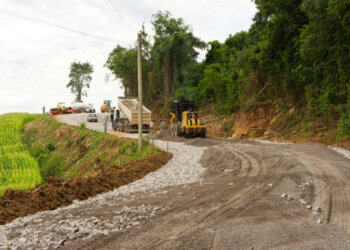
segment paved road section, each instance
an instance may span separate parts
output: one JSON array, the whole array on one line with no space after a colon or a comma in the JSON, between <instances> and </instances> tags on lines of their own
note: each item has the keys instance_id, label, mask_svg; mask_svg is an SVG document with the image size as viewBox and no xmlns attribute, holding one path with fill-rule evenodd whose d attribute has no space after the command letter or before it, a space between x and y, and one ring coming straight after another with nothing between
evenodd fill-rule
<instances>
[{"instance_id":1,"label":"paved road section","mask_svg":"<svg viewBox=\"0 0 350 250\"><path fill-rule=\"evenodd\" d=\"M97 113L98 118L98 122L88 122L87 120L88 114L84 113L79 113L81 114L72 114L62 115L56 116L57 119L62 122L73 126L79 126L83 123L84 123L86 128L99 131L103 131L104 127L103 128L103 124L107 118L108 124L108 131L111 131L112 129L111 123L108 119L109 114L101 113Z\"/></svg>"}]
</instances>

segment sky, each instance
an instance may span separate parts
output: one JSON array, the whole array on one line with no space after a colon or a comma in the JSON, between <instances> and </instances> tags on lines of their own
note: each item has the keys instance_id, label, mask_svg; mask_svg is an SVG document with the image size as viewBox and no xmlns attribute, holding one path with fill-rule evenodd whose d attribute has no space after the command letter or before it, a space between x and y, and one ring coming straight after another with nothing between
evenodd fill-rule
<instances>
[{"instance_id":1,"label":"sky","mask_svg":"<svg viewBox=\"0 0 350 250\"><path fill-rule=\"evenodd\" d=\"M0 114L14 112L40 113L43 106L48 110L59 102L71 103L75 97L66 86L69 81L69 72L70 64L75 61L85 62L89 61L94 67L90 89L87 90L89 96L83 98L84 103L93 103L97 111L104 100L112 100L112 105L116 107L117 97L123 95L124 91L120 81L114 78L104 66L110 52L119 44L125 47L130 47L135 44L138 31L144 22L148 34L153 35L151 22L152 15L160 11L170 11L174 17L184 19L185 23L191 25L196 36L207 42L214 40L224 41L230 34L249 29L256 10L255 5L249 0L142 0L125 1L119 0L0 0ZM206 54L202 51L201 58Z\"/></svg>"}]
</instances>

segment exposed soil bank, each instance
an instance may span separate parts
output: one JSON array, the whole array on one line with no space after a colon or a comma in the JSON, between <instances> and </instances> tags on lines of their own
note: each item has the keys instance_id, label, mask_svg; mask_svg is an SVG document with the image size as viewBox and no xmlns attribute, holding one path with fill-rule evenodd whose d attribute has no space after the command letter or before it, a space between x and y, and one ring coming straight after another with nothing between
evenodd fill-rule
<instances>
[{"instance_id":1,"label":"exposed soil bank","mask_svg":"<svg viewBox=\"0 0 350 250\"><path fill-rule=\"evenodd\" d=\"M50 178L47 185L37 185L37 187L26 191L8 189L3 196L0 196L0 224L4 224L10 222L16 218L46 210L53 210L59 207L70 205L74 199L83 200L101 193L109 191L142 178L149 173L156 170L168 162L172 156L170 153L159 151L153 155L124 164L100 170L92 176L83 178L78 178L68 181Z\"/></svg>"},{"instance_id":2,"label":"exposed soil bank","mask_svg":"<svg viewBox=\"0 0 350 250\"><path fill-rule=\"evenodd\" d=\"M305 143L311 142L320 143L334 147L338 147L350 150L350 138L338 139L337 119L332 116L313 118L306 115L303 110L296 110L294 107L287 110L282 109L279 105L268 104L254 105L249 109L240 111L229 115L218 115L214 113L212 105L207 105L199 110L201 122L205 123L207 127L207 136L212 137L217 137L237 139L247 139L252 138L282 142ZM170 119L170 115L165 113L161 115L159 114L155 115L156 124L155 129L160 130L159 125L161 121L166 121Z\"/></svg>"},{"instance_id":3,"label":"exposed soil bank","mask_svg":"<svg viewBox=\"0 0 350 250\"><path fill-rule=\"evenodd\" d=\"M143 158L156 152L158 149L151 144L145 144L141 152L138 151L137 141L128 139L120 138L99 132L77 127L70 126L59 123L52 119L52 116L41 117L27 124L24 129L22 139L27 146L32 155L38 160L43 178L45 181L47 176L52 176L61 179L69 179L73 177L79 177L90 176L100 169L107 168L111 166L124 164L133 160Z\"/></svg>"}]
</instances>

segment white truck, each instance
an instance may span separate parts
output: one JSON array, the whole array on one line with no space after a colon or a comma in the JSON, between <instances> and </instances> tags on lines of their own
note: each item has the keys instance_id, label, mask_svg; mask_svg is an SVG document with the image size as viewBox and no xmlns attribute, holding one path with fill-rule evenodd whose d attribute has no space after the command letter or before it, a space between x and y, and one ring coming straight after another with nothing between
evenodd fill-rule
<instances>
[{"instance_id":1,"label":"white truck","mask_svg":"<svg viewBox=\"0 0 350 250\"><path fill-rule=\"evenodd\" d=\"M113 130L117 131L130 133L134 132L138 132L138 102L136 98L124 97L118 97L118 108L114 109L113 113L111 115L112 126ZM146 108L143 105L142 110L142 130L144 133L148 133L150 129L151 115L151 111Z\"/></svg>"},{"instance_id":2,"label":"white truck","mask_svg":"<svg viewBox=\"0 0 350 250\"><path fill-rule=\"evenodd\" d=\"M85 113L86 111L89 107L90 106L82 102L71 102L71 106L69 106L73 108L75 113Z\"/></svg>"}]
</instances>

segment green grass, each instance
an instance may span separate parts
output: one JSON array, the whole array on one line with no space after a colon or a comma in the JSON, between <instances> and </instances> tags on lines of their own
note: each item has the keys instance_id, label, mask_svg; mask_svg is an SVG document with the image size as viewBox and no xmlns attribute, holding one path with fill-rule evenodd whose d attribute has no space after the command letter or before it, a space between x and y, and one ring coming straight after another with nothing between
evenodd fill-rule
<instances>
[{"instance_id":1,"label":"green grass","mask_svg":"<svg viewBox=\"0 0 350 250\"><path fill-rule=\"evenodd\" d=\"M39 166L36 160L31 155L21 141L21 132L24 124L38 117L38 115L17 113L8 114L0 115L0 195L4 193L7 188L18 189L26 189L34 187L38 183L42 183Z\"/></svg>"},{"instance_id":2,"label":"green grass","mask_svg":"<svg viewBox=\"0 0 350 250\"><path fill-rule=\"evenodd\" d=\"M24 190L34 187L37 184L45 184L48 176L65 179L69 179L75 177L89 176L99 169L98 164L102 167L108 167L117 164L121 164L153 154L159 150L154 145L144 142L142 151L138 152L137 142L128 140L120 139L100 132L88 130L82 126L73 128L53 120L46 116L34 115L17 113L11 114L0 115L0 196L9 188ZM33 120L41 116L33 122L29 128L22 130L25 123ZM65 126L63 130L58 131L62 125ZM61 132L67 133L60 137Z\"/></svg>"},{"instance_id":3,"label":"green grass","mask_svg":"<svg viewBox=\"0 0 350 250\"><path fill-rule=\"evenodd\" d=\"M155 153L159 150L152 142L148 143L144 140L142 152L138 152L138 146L137 141L121 139L104 133L87 129L83 126L72 127L56 121L47 116L42 116L34 121L31 127L26 129L22 136L22 141L31 154L38 162L44 184L48 176L66 179L77 177L89 176L101 168L122 164L134 160L146 157Z\"/></svg>"}]
</instances>

